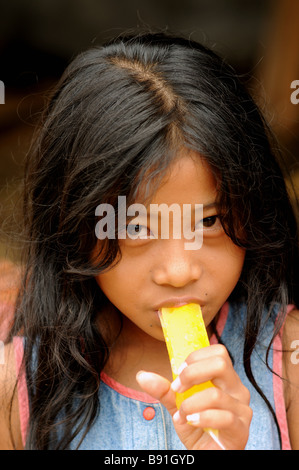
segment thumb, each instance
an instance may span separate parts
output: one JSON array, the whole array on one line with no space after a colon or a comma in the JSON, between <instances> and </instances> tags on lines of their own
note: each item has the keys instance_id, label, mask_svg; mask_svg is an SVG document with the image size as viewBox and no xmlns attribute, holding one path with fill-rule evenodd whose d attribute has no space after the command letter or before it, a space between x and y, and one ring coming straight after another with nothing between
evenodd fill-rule
<instances>
[{"instance_id":1,"label":"thumb","mask_svg":"<svg viewBox=\"0 0 299 470\"><path fill-rule=\"evenodd\" d=\"M165 407L172 416L177 410L175 398L175 393L170 387L171 383L165 378L155 373L143 371L139 371L136 376L136 380L143 390L154 398L160 401L161 404L165 406Z\"/></svg>"}]
</instances>

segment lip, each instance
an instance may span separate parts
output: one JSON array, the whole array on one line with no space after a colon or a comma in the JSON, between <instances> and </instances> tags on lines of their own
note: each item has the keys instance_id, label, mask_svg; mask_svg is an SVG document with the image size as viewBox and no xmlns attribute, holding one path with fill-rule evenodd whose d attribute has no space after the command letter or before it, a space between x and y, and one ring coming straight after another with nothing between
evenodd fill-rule
<instances>
[{"instance_id":1,"label":"lip","mask_svg":"<svg viewBox=\"0 0 299 470\"><path fill-rule=\"evenodd\" d=\"M166 308L175 308L180 307L184 305L186 305L190 303L194 303L198 304L202 307L204 306L204 302L200 299L196 297L193 297L185 296L183 297L174 297L166 299L161 302L154 307L154 310L158 311L162 309L163 307Z\"/></svg>"}]
</instances>

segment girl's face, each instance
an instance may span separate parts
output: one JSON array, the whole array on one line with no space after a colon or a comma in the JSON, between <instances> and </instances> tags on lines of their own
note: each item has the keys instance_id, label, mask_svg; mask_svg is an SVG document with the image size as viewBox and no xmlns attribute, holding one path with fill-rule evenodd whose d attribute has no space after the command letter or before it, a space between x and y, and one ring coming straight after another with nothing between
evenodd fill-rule
<instances>
[{"instance_id":1,"label":"girl's face","mask_svg":"<svg viewBox=\"0 0 299 470\"><path fill-rule=\"evenodd\" d=\"M203 230L203 242L201 247L195 250L186 250L186 239L172 237L172 220L170 216L169 238L157 237L157 228L150 225L150 220L145 217L133 220L127 228L130 237L119 240L122 257L119 263L106 272L97 276L97 283L110 301L126 318L126 324L132 326L133 330L159 340L164 340L158 312L162 306L177 306L194 301L201 305L206 326L208 326L236 286L242 270L245 254L244 250L236 246L225 233L218 217L216 181L206 162L195 152L184 150L170 168L170 174L164 178L149 204L165 204L169 207L173 204L179 204L183 219L183 205L187 204L194 208L196 204L203 204L203 215L199 221L193 214L193 230ZM133 235L139 229L140 235ZM155 233L156 238L149 238Z\"/></svg>"}]
</instances>

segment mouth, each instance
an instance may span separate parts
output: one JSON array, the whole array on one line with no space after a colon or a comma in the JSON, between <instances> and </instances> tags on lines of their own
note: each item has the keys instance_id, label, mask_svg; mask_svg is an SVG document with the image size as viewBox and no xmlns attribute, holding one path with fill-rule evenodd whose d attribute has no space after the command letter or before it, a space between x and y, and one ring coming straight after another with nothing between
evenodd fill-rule
<instances>
[{"instance_id":1,"label":"mouth","mask_svg":"<svg viewBox=\"0 0 299 470\"><path fill-rule=\"evenodd\" d=\"M159 316L160 316L162 307L163 308L177 308L191 303L195 303L200 305L202 307L204 306L204 302L201 299L193 297L173 297L171 298L166 299L155 306L154 309Z\"/></svg>"}]
</instances>

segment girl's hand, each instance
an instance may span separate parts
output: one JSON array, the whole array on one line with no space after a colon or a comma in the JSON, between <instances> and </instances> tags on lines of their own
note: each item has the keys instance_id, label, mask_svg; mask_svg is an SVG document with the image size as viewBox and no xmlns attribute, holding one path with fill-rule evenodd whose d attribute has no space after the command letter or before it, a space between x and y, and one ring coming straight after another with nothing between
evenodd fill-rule
<instances>
[{"instance_id":1,"label":"girl's hand","mask_svg":"<svg viewBox=\"0 0 299 470\"><path fill-rule=\"evenodd\" d=\"M225 449L244 449L248 440L250 423L252 418L252 411L249 406L250 396L248 389L244 386L234 369L226 348L221 345L214 345L192 352L186 360L186 366L181 372L177 379L172 384L166 379L157 374L142 371L138 372L136 379L144 391L160 401L167 409L172 417L175 429L180 439L187 449L193 450L216 449L220 448L208 433L203 431L204 428L211 428L219 430L218 437ZM197 384L203 383L209 380L216 386L197 393L183 401L178 412L175 401L175 391L182 392ZM192 424L187 423L187 416L190 423L190 415L193 415Z\"/></svg>"}]
</instances>

